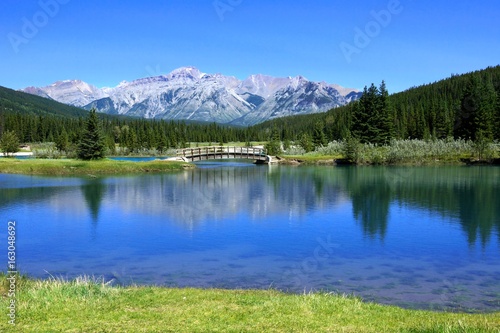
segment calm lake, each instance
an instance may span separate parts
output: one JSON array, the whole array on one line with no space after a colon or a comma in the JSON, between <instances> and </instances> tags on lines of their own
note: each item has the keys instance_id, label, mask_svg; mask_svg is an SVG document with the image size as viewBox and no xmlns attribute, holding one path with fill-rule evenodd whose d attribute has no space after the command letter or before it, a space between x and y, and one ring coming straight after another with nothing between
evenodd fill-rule
<instances>
[{"instance_id":1,"label":"calm lake","mask_svg":"<svg viewBox=\"0 0 500 333\"><path fill-rule=\"evenodd\" d=\"M20 271L34 277L61 276L71 278L81 275L102 276L113 284L150 284L181 287L187 286L209 288L273 288L290 292L327 291L359 295L365 300L414 308L449 309L464 311L500 311L500 167L318 167L258 166L241 162L199 163L196 170L168 174L94 178L58 178L0 174L0 214L4 226L0 232L2 258L7 258L7 220L17 221L17 264Z\"/></svg>"}]
</instances>

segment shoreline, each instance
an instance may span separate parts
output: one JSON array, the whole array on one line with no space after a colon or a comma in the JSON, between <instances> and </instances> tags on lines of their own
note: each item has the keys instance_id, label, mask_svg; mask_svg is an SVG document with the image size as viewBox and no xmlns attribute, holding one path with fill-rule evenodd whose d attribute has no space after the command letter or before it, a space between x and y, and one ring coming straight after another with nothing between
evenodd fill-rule
<instances>
[{"instance_id":1,"label":"shoreline","mask_svg":"<svg viewBox=\"0 0 500 333\"><path fill-rule=\"evenodd\" d=\"M0 173L9 174L42 175L69 176L95 176L118 175L171 172L196 169L196 165L188 162L155 159L150 161L130 161L116 160L108 158L96 161L87 161L72 159L38 159L34 158L20 159L2 157L0 161ZM402 161L398 163L352 163L339 156L272 156L273 163L270 165L303 166L393 166L407 167L430 166L448 166L452 165L465 166L500 166L500 158L496 158L489 161L481 161L470 158L450 159L430 159L418 161Z\"/></svg>"},{"instance_id":2,"label":"shoreline","mask_svg":"<svg viewBox=\"0 0 500 333\"><path fill-rule=\"evenodd\" d=\"M60 278L52 278L45 280L34 279L18 274L13 276L17 283L16 296L16 305L29 304L20 311L15 326L9 326L7 319L0 322L0 330L9 327L8 332L57 331L83 331L90 332L111 331L115 332L142 331L146 325L151 332L190 332L213 331L264 332L290 332L294 331L315 332L343 332L347 329L353 332L497 332L500 325L500 312L474 313L409 309L365 301L355 296L322 292L294 294L273 290L230 290L226 289L174 288L155 286L111 286L100 278L84 276L70 281ZM3 293L8 286L12 276L0 272L0 287ZM0 299L0 306L7 308L9 299L4 297Z\"/></svg>"},{"instance_id":3,"label":"shoreline","mask_svg":"<svg viewBox=\"0 0 500 333\"><path fill-rule=\"evenodd\" d=\"M141 162L121 161L106 159L95 161L87 161L72 159L28 159L0 158L0 173L9 174L42 175L67 176L89 176L93 177L97 176L114 175L139 174L144 173L160 173L186 170L196 168L193 164L182 162L174 162L159 160Z\"/></svg>"},{"instance_id":4,"label":"shoreline","mask_svg":"<svg viewBox=\"0 0 500 333\"><path fill-rule=\"evenodd\" d=\"M448 159L441 158L422 160L417 162L411 161L402 161L398 163L371 163L367 162L361 163L353 163L344 158L340 157L312 156L278 156L272 158L278 162L274 163L280 165L303 166L312 166L316 165L329 166L404 166L408 167L427 166L435 166L464 165L472 166L476 165L495 166L500 165L500 158L496 158L486 161L477 160L472 158Z\"/></svg>"}]
</instances>

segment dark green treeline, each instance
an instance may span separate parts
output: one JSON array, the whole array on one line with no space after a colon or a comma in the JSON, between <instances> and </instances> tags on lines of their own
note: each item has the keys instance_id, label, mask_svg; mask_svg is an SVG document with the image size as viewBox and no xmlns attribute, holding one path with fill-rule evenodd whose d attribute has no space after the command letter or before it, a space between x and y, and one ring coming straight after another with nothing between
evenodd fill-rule
<instances>
[{"instance_id":1,"label":"dark green treeline","mask_svg":"<svg viewBox=\"0 0 500 333\"><path fill-rule=\"evenodd\" d=\"M351 135L363 142L383 144L393 139L441 139L449 137L476 140L500 140L500 65L479 71L462 75L453 75L447 79L430 84L412 88L400 93L389 95L383 81L378 87L373 84L364 88L364 95L360 100L324 113L289 117L272 120L255 126L258 130L281 134L281 140L299 140L305 133L311 135L318 132L318 124L322 125L321 130L328 141L341 140Z\"/></svg>"},{"instance_id":2,"label":"dark green treeline","mask_svg":"<svg viewBox=\"0 0 500 333\"><path fill-rule=\"evenodd\" d=\"M244 142L259 139L260 136L255 129L230 127L216 124L188 123L181 121L149 120L144 119L122 118L111 117L99 114L99 118L105 142L108 147L112 147L116 144L127 148L131 151L137 151L141 149L157 149L161 151L171 148L185 147L188 142L212 142L216 144L223 142L239 141ZM85 123L85 117L72 118L47 114L43 115L27 114L18 112L0 114L0 126L6 130L13 130L21 142L59 142L60 140L75 144L79 143Z\"/></svg>"}]
</instances>

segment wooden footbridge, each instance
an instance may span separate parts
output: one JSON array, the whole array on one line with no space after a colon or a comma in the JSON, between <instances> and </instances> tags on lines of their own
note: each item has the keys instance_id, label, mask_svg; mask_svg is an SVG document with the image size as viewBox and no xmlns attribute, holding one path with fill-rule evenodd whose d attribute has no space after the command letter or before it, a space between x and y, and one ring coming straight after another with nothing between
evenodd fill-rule
<instances>
[{"instance_id":1,"label":"wooden footbridge","mask_svg":"<svg viewBox=\"0 0 500 333\"><path fill-rule=\"evenodd\" d=\"M176 159L190 162L205 160L230 159L249 159L254 161L258 164L268 164L271 162L271 158L266 154L266 150L262 148L227 146L211 146L209 147L202 147L178 149Z\"/></svg>"}]
</instances>

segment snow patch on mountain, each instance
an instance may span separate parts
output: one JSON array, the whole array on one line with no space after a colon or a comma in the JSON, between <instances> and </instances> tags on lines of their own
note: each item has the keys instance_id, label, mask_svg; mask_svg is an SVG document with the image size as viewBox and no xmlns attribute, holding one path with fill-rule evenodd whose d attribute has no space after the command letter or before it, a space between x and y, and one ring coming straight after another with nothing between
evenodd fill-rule
<instances>
[{"instance_id":1,"label":"snow patch on mountain","mask_svg":"<svg viewBox=\"0 0 500 333\"><path fill-rule=\"evenodd\" d=\"M361 93L357 90L323 82L312 82L301 76L282 78L277 78L260 74L250 76L243 81L231 76L204 73L194 67L183 67L164 75L138 79L130 82L124 81L114 88L98 88L79 80L58 81L49 86L40 88L28 87L22 91L52 99L60 102L89 109L93 107L99 111L110 114L119 114L149 118L172 119L187 119L244 125L250 125L277 117L326 111L359 98Z\"/></svg>"}]
</instances>

